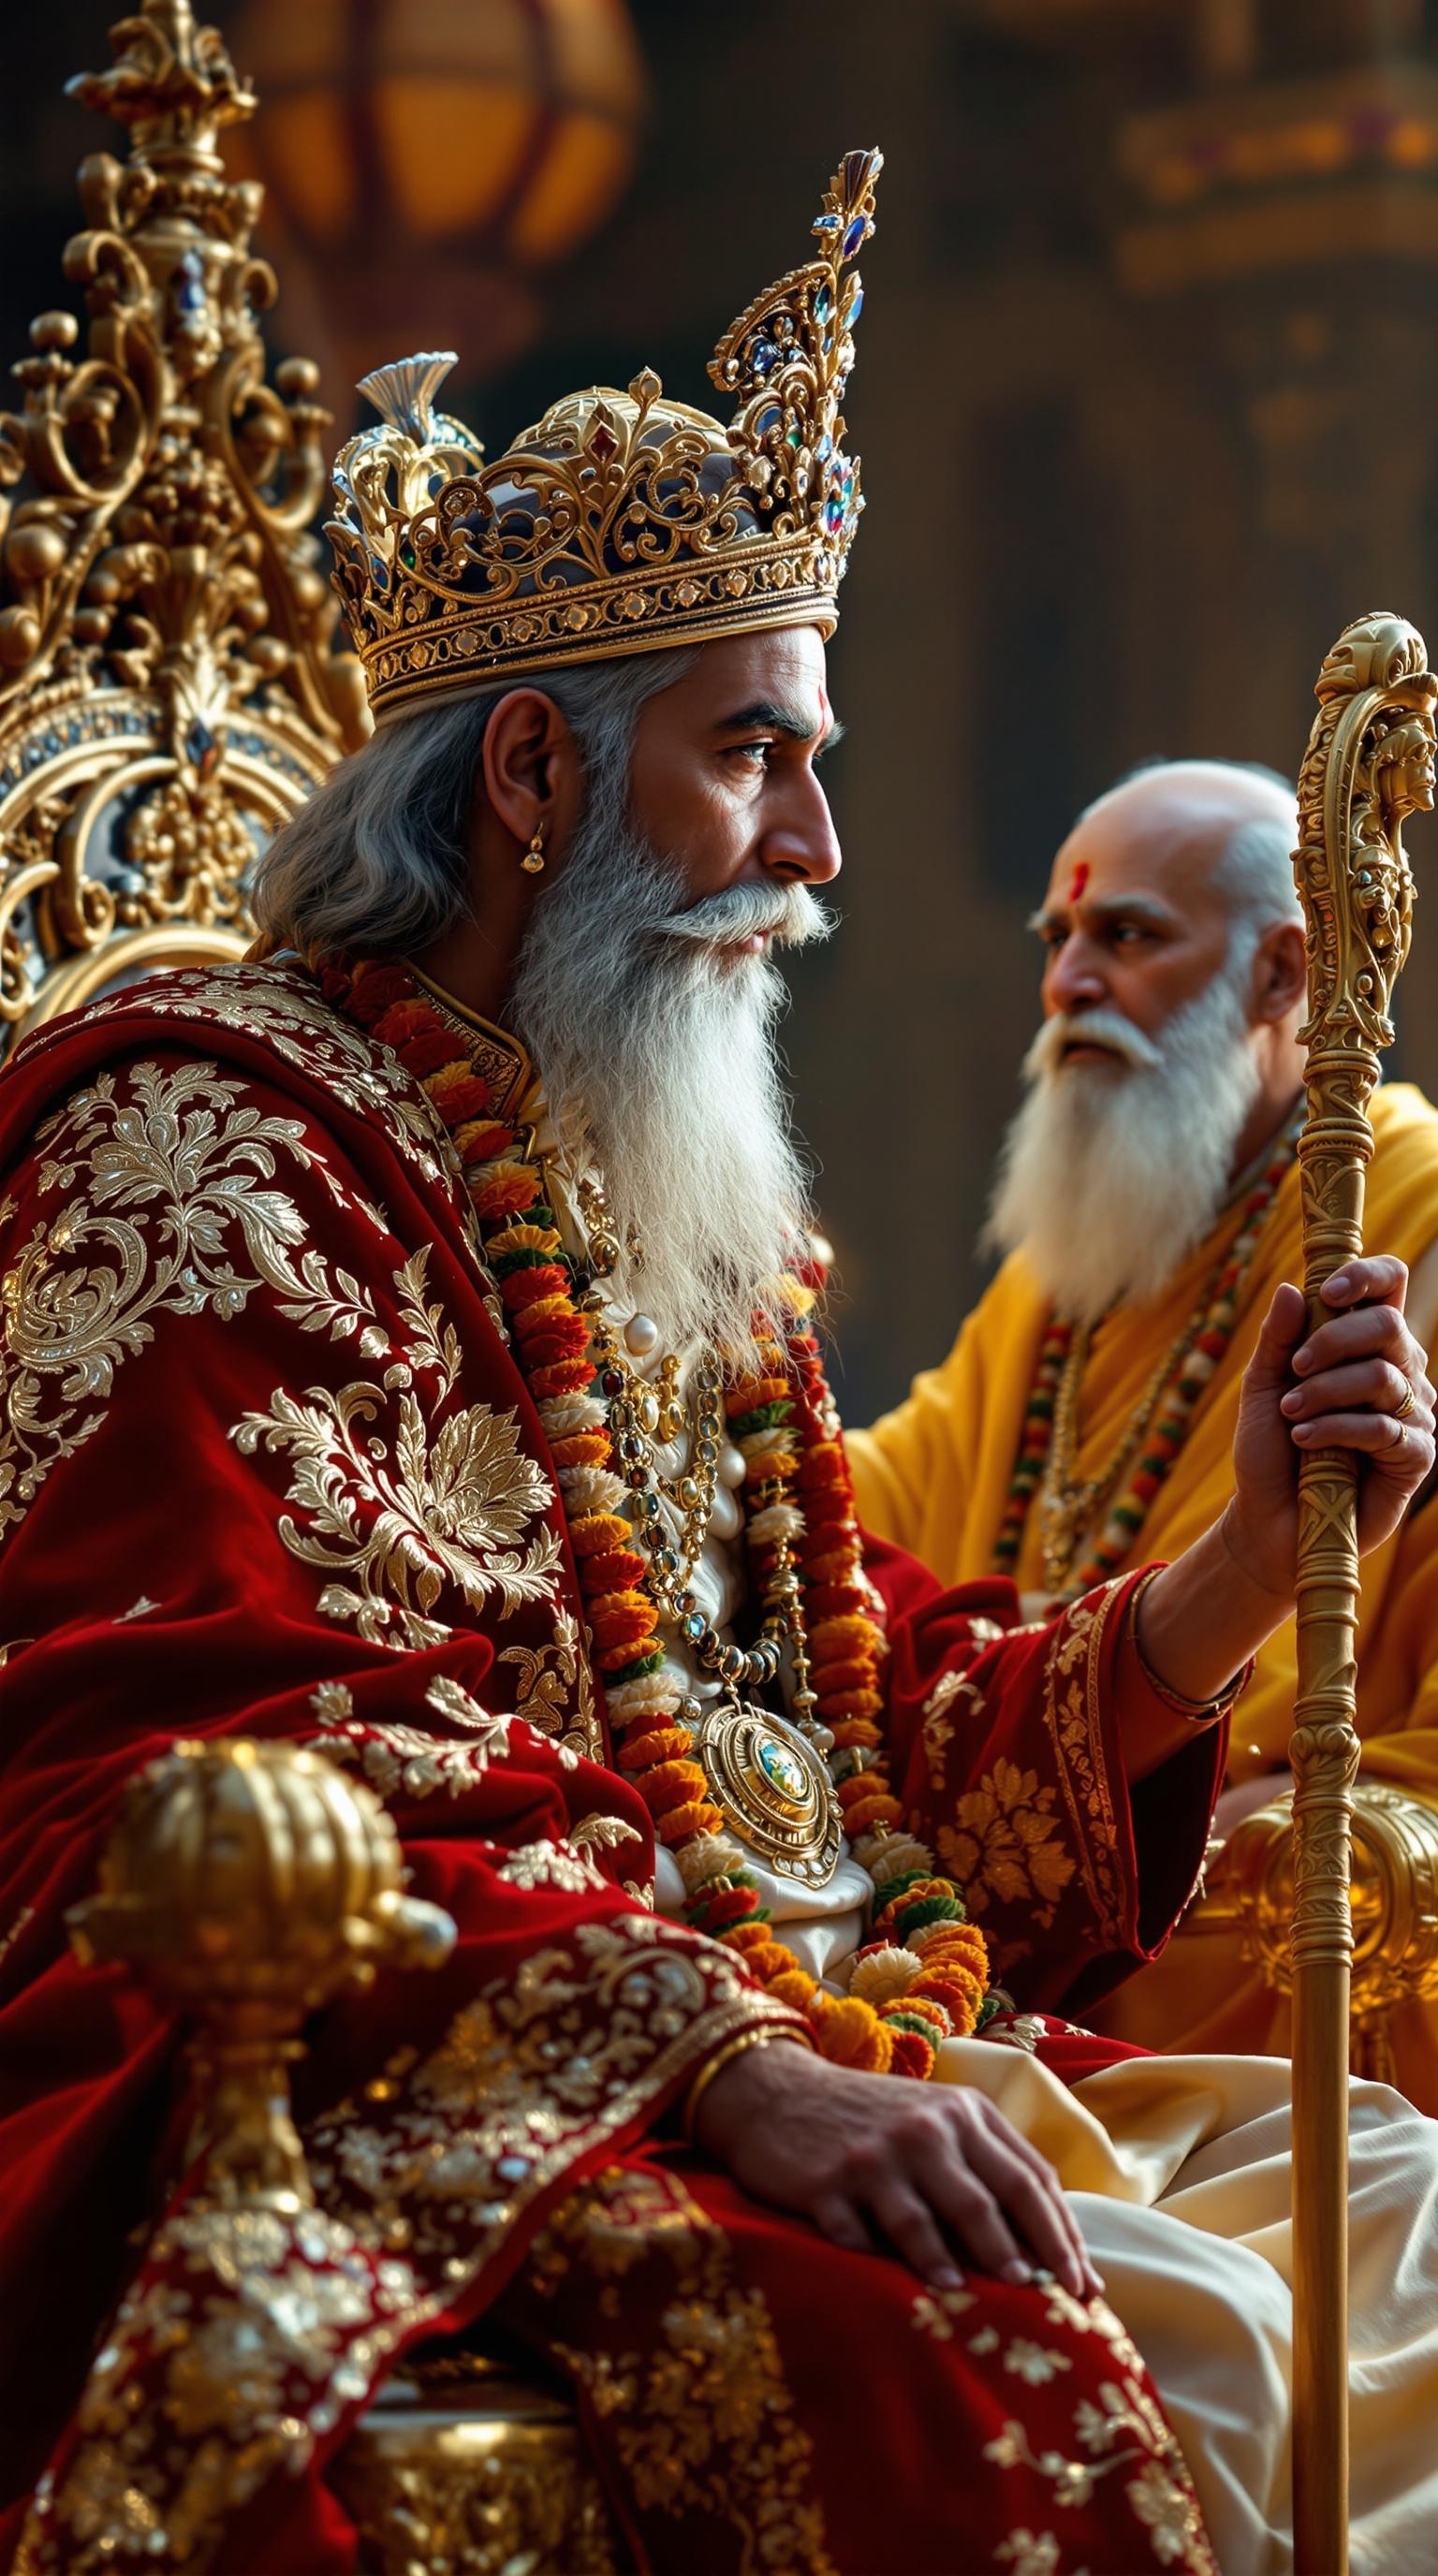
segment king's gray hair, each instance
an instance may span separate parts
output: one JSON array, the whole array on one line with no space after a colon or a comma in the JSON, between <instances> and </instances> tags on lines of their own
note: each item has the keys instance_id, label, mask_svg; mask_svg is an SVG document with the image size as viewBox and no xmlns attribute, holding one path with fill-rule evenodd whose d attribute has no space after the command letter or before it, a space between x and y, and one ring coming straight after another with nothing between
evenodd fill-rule
<instances>
[{"instance_id":1,"label":"king's gray hair","mask_svg":"<svg viewBox=\"0 0 1438 2576\"><path fill-rule=\"evenodd\" d=\"M455 923L469 906L469 826L475 778L490 717L501 699L524 681L509 680L456 702L414 711L379 728L362 750L342 762L275 837L257 865L250 901L262 938L272 947L291 947L307 958L344 952L407 955L423 948ZM693 668L693 650L670 649L543 672L531 682L560 709L575 734L586 772L586 806L627 810L629 761L640 707Z\"/></svg>"}]
</instances>

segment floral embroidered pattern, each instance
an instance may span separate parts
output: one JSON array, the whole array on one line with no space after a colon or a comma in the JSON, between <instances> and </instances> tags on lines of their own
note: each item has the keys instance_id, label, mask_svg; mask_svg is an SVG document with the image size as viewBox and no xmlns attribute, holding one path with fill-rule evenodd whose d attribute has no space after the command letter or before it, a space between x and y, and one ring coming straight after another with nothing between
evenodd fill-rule
<instances>
[{"instance_id":1,"label":"floral embroidered pattern","mask_svg":"<svg viewBox=\"0 0 1438 2576\"><path fill-rule=\"evenodd\" d=\"M17 2565L28 2576L91 2576L128 2555L204 2567L228 2517L281 2468L301 2468L375 2386L393 2355L479 2276L531 2202L577 2159L639 2121L735 2030L754 2019L793 2019L748 1987L730 1956L643 1916L594 1923L523 1961L511 1979L491 1981L426 2058L411 2051L354 2101L324 2116L305 2139L320 2206L294 2215L209 2208L200 2189L162 2223L87 2383L76 2421L76 2439L36 2494Z\"/></svg>"},{"instance_id":2,"label":"floral embroidered pattern","mask_svg":"<svg viewBox=\"0 0 1438 2576\"><path fill-rule=\"evenodd\" d=\"M553 1491L536 1462L521 1449L517 1417L480 1403L464 1407L433 1429L411 1389L398 1390L392 1443L377 1430L390 1401L381 1387L361 1380L336 1391L312 1386L301 1399L277 1389L267 1411L247 1413L230 1434L243 1454L253 1455L261 1444L293 1462L287 1497L305 1516L304 1524L288 1513L278 1523L283 1542L297 1558L336 1576L320 1592L318 1608L330 1618L353 1620L361 1638L402 1652L442 1641L450 1629L430 1616L448 1584L476 1609L495 1592L506 1610L551 1597L560 1556L559 1535L548 1525L522 1545L528 1525L553 1501Z\"/></svg>"},{"instance_id":3,"label":"floral embroidered pattern","mask_svg":"<svg viewBox=\"0 0 1438 2576\"><path fill-rule=\"evenodd\" d=\"M983 1695L980 1689L957 1668L942 1674L923 1705L921 1735L929 1767L931 1786L937 1791L942 1790L945 1782L947 1750L954 1737L955 1721L951 1711L955 1700L964 1701L975 1715L982 1711ZM994 1623L979 1620L970 1624L974 1627L991 1628Z\"/></svg>"},{"instance_id":4,"label":"floral embroidered pattern","mask_svg":"<svg viewBox=\"0 0 1438 2576\"><path fill-rule=\"evenodd\" d=\"M610 1883L589 1856L566 1839L540 1838L513 1848L497 1872L502 1880L524 1889L550 1885L576 1894L588 1889L604 1890Z\"/></svg>"},{"instance_id":5,"label":"floral embroidered pattern","mask_svg":"<svg viewBox=\"0 0 1438 2576\"><path fill-rule=\"evenodd\" d=\"M601 1762L605 1757L602 1728L596 1710L588 1658L581 1654L578 1622L566 1608L556 1611L552 1641L537 1648L518 1643L500 1649L498 1663L515 1665L515 1714L546 1735L555 1736L573 1752ZM566 1731L570 1694L575 1696L576 1712Z\"/></svg>"},{"instance_id":6,"label":"floral embroidered pattern","mask_svg":"<svg viewBox=\"0 0 1438 2576\"><path fill-rule=\"evenodd\" d=\"M1099 1926L1117 1943L1124 1939L1122 1875L1119 1865L1117 1815L1104 1757L1099 1675L1105 1630L1118 1586L1111 1583L1075 1602L1056 1629L1046 1672L1044 1717L1055 1755L1059 1783L1077 1842L1084 1885Z\"/></svg>"},{"instance_id":7,"label":"floral embroidered pattern","mask_svg":"<svg viewBox=\"0 0 1438 2576\"><path fill-rule=\"evenodd\" d=\"M955 1823L938 1827L937 1844L952 1873L966 1885L970 1910L981 1918L992 1902L1028 1901L1036 1923L1045 1929L1052 1923L1058 1899L1074 1875L1076 1863L1057 1835L1057 1820L1051 1812L1057 1793L1051 1785L1040 1787L1037 1773L1001 1758L982 1776L979 1788L964 1793L955 1804Z\"/></svg>"},{"instance_id":8,"label":"floral embroidered pattern","mask_svg":"<svg viewBox=\"0 0 1438 2576\"><path fill-rule=\"evenodd\" d=\"M672 2515L698 2513L732 2531L741 2576L838 2576L827 2546L811 2441L799 2420L767 2302L759 2289L737 2284L728 2240L673 2173L601 2175L564 2205L534 2251L535 2274L541 2293L572 2269L595 2277L604 2314L622 2314L613 2285L647 2262L661 2260L672 2275L673 2295L662 2300L660 2338L642 2352L554 2345L603 2422L641 2509Z\"/></svg>"},{"instance_id":9,"label":"floral embroidered pattern","mask_svg":"<svg viewBox=\"0 0 1438 2576\"><path fill-rule=\"evenodd\" d=\"M42 1218L4 1275L3 1427L0 1431L0 1535L18 1524L48 1473L99 1429L119 1365L151 1343L161 1313L235 1318L262 1282L304 1307L313 1292L291 1260L305 1233L294 1200L273 1185L282 1154L309 1172L321 1161L298 1120L263 1116L213 1064L194 1062L169 1071L145 1063L97 1077L40 1126L36 1140L49 1149L38 1176L39 1197L61 1200L53 1215Z\"/></svg>"},{"instance_id":10,"label":"floral embroidered pattern","mask_svg":"<svg viewBox=\"0 0 1438 2576\"><path fill-rule=\"evenodd\" d=\"M171 973L144 986L141 997L130 987L90 1005L86 1018L100 1020L134 1014L206 1021L217 1018L257 1039L273 1054L319 1080L355 1115L380 1125L392 1144L430 1180L457 1181L458 1171L446 1131L393 1053L349 1026L324 1004L306 967L297 962L206 966ZM65 1031L41 1029L21 1052L26 1061L63 1037Z\"/></svg>"},{"instance_id":11,"label":"floral embroidered pattern","mask_svg":"<svg viewBox=\"0 0 1438 2576\"><path fill-rule=\"evenodd\" d=\"M1055 2284L1048 2289L1047 2321L1080 2333L1096 2332L1112 2349L1115 2377L1100 2383L1097 2404L1085 2396L1074 2409L1074 2457L1047 2447L1036 2455L1020 2422L1007 2420L981 2456L1004 2471L1024 2470L1050 2483L1056 2509L1085 2507L1100 2481L1122 2471L1136 2471L1124 2479L1125 2497L1158 2565L1183 2569L1185 2576L1219 2576L1185 2464L1159 2406L1144 2383L1142 2361L1124 2327L1100 2299L1083 2304ZM1033 2557L1054 2539L1026 2531L1014 2533L995 2554L1020 2568L1058 2566L1059 2556ZM1032 2358L1041 2348L1024 2342L1017 2360L1005 2353L1005 2365L1031 2384L1040 2384ZM1071 2366L1063 2356L1043 2354L1042 2362Z\"/></svg>"},{"instance_id":12,"label":"floral embroidered pattern","mask_svg":"<svg viewBox=\"0 0 1438 2576\"><path fill-rule=\"evenodd\" d=\"M326 2206L339 2209L365 2241L393 2245L395 2226L423 2251L454 2251L455 2230L474 2231L492 2251L536 2192L597 2137L614 2132L733 2031L761 2018L792 2024L793 2014L754 1991L727 1952L701 1947L657 1917L626 1914L578 1926L571 1943L538 1948L522 1961L511 1982L489 1986L455 2017L440 2048L421 2063L390 2071L377 2090L326 2115L305 2140L313 2174Z\"/></svg>"},{"instance_id":13,"label":"floral embroidered pattern","mask_svg":"<svg viewBox=\"0 0 1438 2576\"><path fill-rule=\"evenodd\" d=\"M204 2567L212 2553L221 2517L232 2514L282 2467L297 2471L338 2421L344 2397L369 2380L420 2301L420 2284L406 2261L365 2252L347 2227L320 2211L223 2210L190 2205L170 2217L152 2239L141 2279L121 2304L77 2410L77 2443L58 2471L40 2480L15 2566L29 2576L53 2569L80 2576L137 2558Z\"/></svg>"}]
</instances>

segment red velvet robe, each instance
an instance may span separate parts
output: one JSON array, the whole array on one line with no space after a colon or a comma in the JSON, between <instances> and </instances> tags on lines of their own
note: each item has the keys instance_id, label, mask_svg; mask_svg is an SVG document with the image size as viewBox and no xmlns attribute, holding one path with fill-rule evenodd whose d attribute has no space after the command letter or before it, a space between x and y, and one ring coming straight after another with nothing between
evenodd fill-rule
<instances>
[{"instance_id":1,"label":"red velvet robe","mask_svg":"<svg viewBox=\"0 0 1438 2576\"><path fill-rule=\"evenodd\" d=\"M336 2571L353 2566L353 2534L323 2474L356 2415L410 2343L465 2328L498 2297L514 2330L563 2353L590 2401L600 2457L645 2564L838 2568L1023 2563L1022 2535L1054 2533L1046 2567L1158 2565L1134 2483L1170 2488L1199 2534L1185 2475L1140 2365L1056 2294L968 2280L961 2334L896 2263L843 2254L663 2143L666 2113L705 2059L752 2019L784 2019L725 1950L651 1914L648 1815L613 1768L550 1460L481 1261L448 1136L396 1058L334 1016L295 967L198 969L132 988L31 1040L0 1080L0 1238L7 1406L0 1442L0 2239L11 2540L48 2454L53 2467L17 2563L31 2570L143 2564ZM320 2206L297 2222L224 2220L174 2186L175 2035L120 1970L81 1970L66 1944L65 1909L88 1892L123 1782L179 1734L291 1737L350 1763L385 1797L404 1839L413 1892L449 1909L460 1937L441 1972L390 1976L330 2007L315 2032L298 2105ZM1148 1694L1126 1633L1131 1582L1103 1589L1045 1628L1020 1630L1006 1585L942 1594L912 1561L876 1548L872 1568L893 1609L888 1720L896 1773L916 1823L962 1879L1022 2009L1070 2016L1161 1947L1194 1881L1224 1760L1219 1727L1128 1793L1116 1719ZM674 2229L627 2274L621 2317L581 2298L590 2346L527 2258L540 2230L578 2246L600 2194L680 2194L698 2233L694 2278L747 2314L785 2433L777 2479L806 2538L746 2558L721 2512L753 2444L710 2402L711 2500L655 2499L593 2394L605 2337L657 2349L673 2298ZM1076 2409L1126 2387L1125 2423L1085 2472ZM1057 2034L1044 2051L1070 2077L1123 2051ZM1018 2335L1062 2357L1039 2383L1007 2357Z\"/></svg>"}]
</instances>

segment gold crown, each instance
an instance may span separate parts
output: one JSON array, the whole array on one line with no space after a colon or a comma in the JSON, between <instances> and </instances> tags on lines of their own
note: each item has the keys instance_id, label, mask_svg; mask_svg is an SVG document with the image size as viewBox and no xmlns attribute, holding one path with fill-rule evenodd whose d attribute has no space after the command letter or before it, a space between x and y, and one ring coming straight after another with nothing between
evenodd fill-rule
<instances>
[{"instance_id":1,"label":"gold crown","mask_svg":"<svg viewBox=\"0 0 1438 2576\"><path fill-rule=\"evenodd\" d=\"M465 425L432 407L454 355L430 352L374 371L361 385L383 420L346 443L335 466L334 574L377 721L426 694L455 694L543 668L785 624L836 624L836 596L861 504L857 461L843 455L841 403L853 360L852 330L863 296L850 262L873 229L873 198L883 156L873 150L846 155L815 223L819 254L763 292L725 333L708 368L716 387L739 398L731 426L665 397L658 375L644 369L624 393L598 386L564 398L492 465Z\"/></svg>"}]
</instances>

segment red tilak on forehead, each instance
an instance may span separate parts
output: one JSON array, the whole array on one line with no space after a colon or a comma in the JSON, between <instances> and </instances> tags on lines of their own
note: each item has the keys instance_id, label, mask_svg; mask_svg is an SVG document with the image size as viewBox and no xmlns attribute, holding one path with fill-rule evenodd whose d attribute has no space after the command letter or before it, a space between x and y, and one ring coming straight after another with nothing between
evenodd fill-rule
<instances>
[{"instance_id":1,"label":"red tilak on forehead","mask_svg":"<svg viewBox=\"0 0 1438 2576\"><path fill-rule=\"evenodd\" d=\"M1080 901L1088 884L1091 872L1089 863L1081 861L1075 864L1068 889L1067 900L1071 906Z\"/></svg>"}]
</instances>

